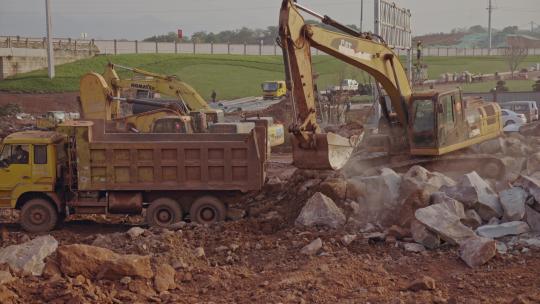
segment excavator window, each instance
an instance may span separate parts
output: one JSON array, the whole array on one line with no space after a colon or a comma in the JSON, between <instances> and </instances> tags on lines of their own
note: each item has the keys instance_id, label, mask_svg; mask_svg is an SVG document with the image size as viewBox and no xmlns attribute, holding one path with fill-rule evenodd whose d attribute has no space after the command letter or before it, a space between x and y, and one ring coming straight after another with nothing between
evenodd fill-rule
<instances>
[{"instance_id":1,"label":"excavator window","mask_svg":"<svg viewBox=\"0 0 540 304\"><path fill-rule=\"evenodd\" d=\"M426 100L415 100L412 107L413 111L412 134L414 146L427 147L431 147L435 146L435 138L436 140L435 131L435 112L434 107L435 103L430 99Z\"/></svg>"}]
</instances>

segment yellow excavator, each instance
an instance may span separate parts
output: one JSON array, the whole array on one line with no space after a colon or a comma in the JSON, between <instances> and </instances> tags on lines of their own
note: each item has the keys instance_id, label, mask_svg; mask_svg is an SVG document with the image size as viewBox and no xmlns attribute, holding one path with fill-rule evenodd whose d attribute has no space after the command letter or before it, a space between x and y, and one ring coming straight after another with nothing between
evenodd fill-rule
<instances>
[{"instance_id":1,"label":"yellow excavator","mask_svg":"<svg viewBox=\"0 0 540 304\"><path fill-rule=\"evenodd\" d=\"M293 160L296 167L311 169L338 169L344 166L359 143L358 138L345 138L333 133L321 133L321 127L317 124L311 54L311 48L319 49L327 54L367 72L378 82L381 93L379 101L388 130L388 134L379 134L364 140L385 148L387 155L407 155L406 164L427 163L445 159L451 162L458 159L471 162L477 165L478 157L470 156L459 158L456 153L450 153L499 136L502 132L500 108L496 103L484 101L480 99L464 100L459 89L444 92L438 91L413 92L405 71L397 56L388 46L382 38L370 33L360 33L336 21L328 16L317 13L291 0L283 0L280 12L278 41L283 50L287 86L291 93L296 121L288 129L293 135ZM331 31L312 24L306 24L301 12L307 13L339 31ZM483 155L482 159L487 157L490 164L486 169L495 175L501 173L501 164L498 159ZM388 95L391 105L387 105L382 90Z\"/></svg>"},{"instance_id":2,"label":"yellow excavator","mask_svg":"<svg viewBox=\"0 0 540 304\"><path fill-rule=\"evenodd\" d=\"M283 125L275 123L269 118L252 118L244 122L224 123L224 112L220 109L213 109L208 104L192 86L180 80L174 75L163 75L139 69L109 63L103 74L91 72L82 77L80 83L80 99L83 119L104 119L115 124L114 128L122 130L135 130L139 132L182 133L202 132L210 128L208 132L247 132L250 125L263 125L267 128L269 147L279 145L284 142L284 136ZM138 110L132 115L122 115L122 102L137 106ZM117 68L133 72L136 77L121 79L116 70ZM156 92L173 100L161 99L157 102L153 97ZM122 97L129 90L135 91L135 98L128 98Z\"/></svg>"}]
</instances>

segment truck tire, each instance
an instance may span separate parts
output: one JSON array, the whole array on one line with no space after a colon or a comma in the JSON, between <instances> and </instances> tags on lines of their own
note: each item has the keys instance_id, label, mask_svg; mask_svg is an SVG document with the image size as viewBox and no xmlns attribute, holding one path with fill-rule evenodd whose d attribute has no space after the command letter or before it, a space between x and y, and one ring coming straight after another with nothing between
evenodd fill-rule
<instances>
[{"instance_id":1,"label":"truck tire","mask_svg":"<svg viewBox=\"0 0 540 304\"><path fill-rule=\"evenodd\" d=\"M52 230L56 225L58 221L58 213L56 209L48 200L40 198L31 199L24 204L21 210L20 217L20 224L24 230L29 232L34 233L46 232Z\"/></svg>"},{"instance_id":2,"label":"truck tire","mask_svg":"<svg viewBox=\"0 0 540 304\"><path fill-rule=\"evenodd\" d=\"M221 221L224 221L226 217L226 207L220 200L215 197L211 196L202 196L195 200L190 209L190 217L192 221L202 224L210 224Z\"/></svg>"},{"instance_id":3,"label":"truck tire","mask_svg":"<svg viewBox=\"0 0 540 304\"><path fill-rule=\"evenodd\" d=\"M180 206L177 202L172 199L168 198L158 198L150 203L149 207L147 208L146 217L147 222L150 226L163 227L167 227L183 219L183 214L182 210Z\"/></svg>"}]
</instances>

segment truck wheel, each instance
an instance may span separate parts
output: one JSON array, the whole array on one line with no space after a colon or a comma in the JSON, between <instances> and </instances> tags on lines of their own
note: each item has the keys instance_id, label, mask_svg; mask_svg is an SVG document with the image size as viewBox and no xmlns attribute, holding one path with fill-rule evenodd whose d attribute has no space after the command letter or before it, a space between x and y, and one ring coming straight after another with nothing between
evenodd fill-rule
<instances>
[{"instance_id":1,"label":"truck wheel","mask_svg":"<svg viewBox=\"0 0 540 304\"><path fill-rule=\"evenodd\" d=\"M226 214L226 208L224 204L218 199L212 196L202 196L195 200L190 209L190 216L192 221L202 224L209 224L225 220Z\"/></svg>"},{"instance_id":2,"label":"truck wheel","mask_svg":"<svg viewBox=\"0 0 540 304\"><path fill-rule=\"evenodd\" d=\"M151 202L148 208L147 207L146 218L147 222L150 226L165 227L180 221L183 219L183 213L181 208L177 202L169 198L160 198Z\"/></svg>"},{"instance_id":3,"label":"truck wheel","mask_svg":"<svg viewBox=\"0 0 540 304\"><path fill-rule=\"evenodd\" d=\"M24 230L33 233L37 233L50 231L54 228L58 221L58 214L56 209L50 202L45 199L40 198L36 198L28 201L24 204L21 210L20 219L20 224Z\"/></svg>"}]
</instances>

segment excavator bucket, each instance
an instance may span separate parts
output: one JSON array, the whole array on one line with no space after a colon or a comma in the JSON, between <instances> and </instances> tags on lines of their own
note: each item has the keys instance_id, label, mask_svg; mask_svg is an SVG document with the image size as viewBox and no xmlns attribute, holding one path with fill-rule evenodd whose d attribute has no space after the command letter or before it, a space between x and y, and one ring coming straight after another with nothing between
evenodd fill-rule
<instances>
[{"instance_id":1,"label":"excavator bucket","mask_svg":"<svg viewBox=\"0 0 540 304\"><path fill-rule=\"evenodd\" d=\"M342 168L350 158L353 151L357 145L361 138L361 136L353 136L350 138L343 137L334 133L325 133L323 134L316 134L315 140L316 146L313 148L302 148L298 139L294 136L292 136L293 150L293 163L297 168L304 169L329 170L338 170Z\"/></svg>"}]
</instances>

